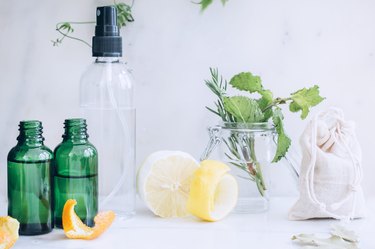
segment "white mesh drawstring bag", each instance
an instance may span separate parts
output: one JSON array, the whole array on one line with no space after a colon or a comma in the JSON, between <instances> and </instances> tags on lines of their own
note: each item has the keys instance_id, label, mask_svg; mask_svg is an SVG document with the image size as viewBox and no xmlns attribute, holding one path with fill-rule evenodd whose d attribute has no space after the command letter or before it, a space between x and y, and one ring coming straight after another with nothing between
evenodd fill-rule
<instances>
[{"instance_id":1,"label":"white mesh drawstring bag","mask_svg":"<svg viewBox=\"0 0 375 249\"><path fill-rule=\"evenodd\" d=\"M340 109L332 108L327 111L319 113L310 122L303 133L300 140L303 157L301 167L299 183L300 193L299 199L289 212L289 219L294 220L301 220L315 218L352 219L363 217L365 213L365 206L362 188L360 185L362 178L361 149L356 137L354 123L349 121L344 120L343 112Z\"/></svg>"}]
</instances>

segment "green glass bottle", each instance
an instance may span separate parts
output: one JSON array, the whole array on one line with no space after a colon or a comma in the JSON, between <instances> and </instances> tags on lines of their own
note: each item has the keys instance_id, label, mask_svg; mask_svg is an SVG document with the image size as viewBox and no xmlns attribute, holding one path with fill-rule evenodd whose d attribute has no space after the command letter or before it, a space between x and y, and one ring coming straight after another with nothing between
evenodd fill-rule
<instances>
[{"instance_id":1,"label":"green glass bottle","mask_svg":"<svg viewBox=\"0 0 375 249\"><path fill-rule=\"evenodd\" d=\"M62 213L65 202L69 199L76 199L77 203L75 210L77 214L87 226L94 226L94 218L98 211L98 156L96 148L88 141L87 127L85 119L68 119L64 121L65 131L63 135L63 141L56 148L54 152L55 159L54 192L54 219L56 227L62 227Z\"/></svg>"},{"instance_id":2,"label":"green glass bottle","mask_svg":"<svg viewBox=\"0 0 375 249\"><path fill-rule=\"evenodd\" d=\"M53 153L48 147L44 146L42 132L42 123L39 121L21 121L19 125L19 135L17 138L18 142L16 146L10 150L7 159L8 197L8 215L17 219L20 223L19 233L22 235L35 235L44 234L50 232L53 227L52 210L51 206L52 202L51 184L52 174L52 165Z\"/></svg>"}]
</instances>

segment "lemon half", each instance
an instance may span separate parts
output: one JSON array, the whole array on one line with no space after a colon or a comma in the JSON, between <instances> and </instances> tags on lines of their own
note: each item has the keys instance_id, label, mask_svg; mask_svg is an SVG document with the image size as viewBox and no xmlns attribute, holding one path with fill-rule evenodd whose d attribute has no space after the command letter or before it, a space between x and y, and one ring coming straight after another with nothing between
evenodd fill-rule
<instances>
[{"instance_id":1,"label":"lemon half","mask_svg":"<svg viewBox=\"0 0 375 249\"><path fill-rule=\"evenodd\" d=\"M186 153L178 151L160 151L152 154L147 158L139 170L137 178L137 184L138 192L141 198L146 204L149 209L156 215L163 217L183 217L188 215L187 206L187 202L189 195L190 185L194 172L199 166L198 162L190 155Z\"/></svg>"},{"instance_id":2,"label":"lemon half","mask_svg":"<svg viewBox=\"0 0 375 249\"><path fill-rule=\"evenodd\" d=\"M201 161L200 167L195 172L190 188L190 193L187 206L190 213L206 221L216 221L221 219L228 215L236 205L238 197L238 184L234 177L227 172L231 169L226 165L218 161L210 160Z\"/></svg>"}]
</instances>

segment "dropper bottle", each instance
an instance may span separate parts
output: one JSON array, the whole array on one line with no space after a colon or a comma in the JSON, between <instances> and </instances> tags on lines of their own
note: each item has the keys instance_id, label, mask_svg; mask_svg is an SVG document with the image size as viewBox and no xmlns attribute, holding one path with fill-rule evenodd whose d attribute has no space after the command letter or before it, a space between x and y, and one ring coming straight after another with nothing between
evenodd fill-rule
<instances>
[{"instance_id":1,"label":"dropper bottle","mask_svg":"<svg viewBox=\"0 0 375 249\"><path fill-rule=\"evenodd\" d=\"M94 226L94 218L98 212L98 176L97 172L98 168L98 156L95 146L88 141L89 136L87 130L86 120L79 118L65 120L64 127L63 141L55 148L54 153L54 209L54 222L56 227L63 228L62 219L63 208L68 199L75 199L77 202L76 212L80 219L88 226Z\"/></svg>"},{"instance_id":2,"label":"dropper bottle","mask_svg":"<svg viewBox=\"0 0 375 249\"><path fill-rule=\"evenodd\" d=\"M20 222L19 235L36 235L45 234L51 232L53 228L52 205L52 187L51 185L53 152L44 145L43 128L41 122L36 120L20 121L19 128L20 133L17 138L18 142L16 146L11 149L8 155L7 160L8 192L8 215L16 219Z\"/></svg>"},{"instance_id":3,"label":"dropper bottle","mask_svg":"<svg viewBox=\"0 0 375 249\"><path fill-rule=\"evenodd\" d=\"M95 34L93 38L92 56L97 58L82 75L80 87L80 105L83 115L90 127L91 142L96 145L99 155L99 208L114 210L118 216L127 217L134 215L135 204L135 110L133 97L134 85L130 73L125 64L121 61L122 51L122 40L117 22L117 15L115 6L97 7Z\"/></svg>"}]
</instances>

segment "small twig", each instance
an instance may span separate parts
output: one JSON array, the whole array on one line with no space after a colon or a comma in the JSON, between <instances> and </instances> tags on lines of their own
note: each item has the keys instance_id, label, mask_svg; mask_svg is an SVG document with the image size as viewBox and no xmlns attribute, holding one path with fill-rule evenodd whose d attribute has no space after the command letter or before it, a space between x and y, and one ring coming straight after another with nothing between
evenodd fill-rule
<instances>
[{"instance_id":1,"label":"small twig","mask_svg":"<svg viewBox=\"0 0 375 249\"><path fill-rule=\"evenodd\" d=\"M271 104L267 106L263 109L262 110L263 113L272 108L275 106L279 105L280 104L286 104L288 100L289 101L293 100L289 97L290 98L276 98Z\"/></svg>"},{"instance_id":2,"label":"small twig","mask_svg":"<svg viewBox=\"0 0 375 249\"><path fill-rule=\"evenodd\" d=\"M68 35L69 33L73 33L74 31L74 30L71 26L71 24L93 24L96 22L90 21L88 22L60 22L56 24L56 31L62 35L62 38L58 38L54 41L52 41L54 46L58 46L57 45L62 43L62 41L66 38L68 38L79 41L85 44L90 47L92 46L87 42L82 39L72 36ZM66 32L62 32L62 30L66 30Z\"/></svg>"},{"instance_id":3,"label":"small twig","mask_svg":"<svg viewBox=\"0 0 375 249\"><path fill-rule=\"evenodd\" d=\"M70 36L62 32L58 29L55 30L57 31L64 36L59 40L61 42L65 37L75 40L79 41L85 44L91 48L92 46L87 42L82 39L76 37Z\"/></svg>"}]
</instances>

